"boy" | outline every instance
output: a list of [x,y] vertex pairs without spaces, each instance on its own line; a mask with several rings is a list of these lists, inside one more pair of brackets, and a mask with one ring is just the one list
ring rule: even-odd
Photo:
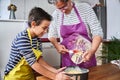
[[5,70],[5,75],[4,79],[7,80],[35,80],[34,74],[33,71],[34,70],[39,73],[51,79],[58,80],[68,80],[71,78],[63,73],[62,71],[66,68],[65,67],[57,70],[49,65],[42,59],[41,54],[42,56],[41,47],[41,43],[39,38],[43,36],[47,31],[49,25],[52,18],[51,16],[42,9],[37,7],[35,7],[30,11],[28,19],[28,25],[29,27],[23,31],[19,33],[13,41],[12,44],[11,48],[11,52],[9,60]]

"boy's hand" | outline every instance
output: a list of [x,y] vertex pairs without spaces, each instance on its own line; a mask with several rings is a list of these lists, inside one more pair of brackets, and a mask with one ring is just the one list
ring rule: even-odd
[[71,77],[70,77],[66,75],[65,76],[65,72],[60,72],[56,74],[55,80],[71,80]]
[[69,78],[72,78],[66,75],[65,74],[64,69],[65,71],[66,67],[63,67],[57,70],[57,74],[55,80],[72,80]]
[[67,68],[65,67],[63,67],[59,69],[58,68],[57,73],[62,72]]

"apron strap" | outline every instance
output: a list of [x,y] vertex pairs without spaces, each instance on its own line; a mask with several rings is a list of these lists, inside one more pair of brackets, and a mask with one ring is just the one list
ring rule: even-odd
[[81,23],[82,21],[81,16],[80,15],[76,7],[75,8],[75,3],[73,3],[73,6],[76,13],[80,21]]
[[[80,16],[78,11],[76,7],[75,8],[75,3],[73,3],[73,7],[75,12],[77,15],[80,22],[82,22],[81,16]],[[63,26],[63,22],[64,20],[63,21],[64,17],[64,13],[62,13],[62,23],[61,23]]]
[[[31,30],[27,29],[28,36],[30,40],[31,46],[32,48],[32,40],[31,36],[30,31]],[[37,50],[38,48],[39,43],[38,45],[38,39],[37,42]]]
[[27,30],[28,36],[30,40],[31,45],[32,47],[32,39],[30,34],[30,30],[28,28]]

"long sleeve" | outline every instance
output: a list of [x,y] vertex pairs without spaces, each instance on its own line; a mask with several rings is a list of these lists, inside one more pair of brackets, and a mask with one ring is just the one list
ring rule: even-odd
[[58,37],[58,33],[57,26],[58,28],[57,21],[57,12],[55,10],[54,13],[52,15],[53,19],[49,27],[48,38],[53,37],[57,38]]
[[93,37],[97,35],[101,36],[102,37],[103,37],[103,33],[100,23],[97,18],[96,14],[95,13],[91,7],[92,6],[86,5],[87,9],[86,7],[86,19],[87,23],[90,28],[91,34],[92,32],[92,37]]

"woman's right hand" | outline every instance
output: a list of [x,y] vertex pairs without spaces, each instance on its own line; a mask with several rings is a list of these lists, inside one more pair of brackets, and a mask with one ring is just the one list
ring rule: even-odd
[[56,45],[55,46],[58,52],[64,54],[66,52],[68,52],[68,48],[67,50],[64,45],[58,44]]
[[48,39],[51,41],[51,42],[55,47],[59,53],[63,53],[64,54],[66,52],[68,52],[68,48],[67,50],[64,45],[62,45],[57,42],[57,38],[52,37]]

